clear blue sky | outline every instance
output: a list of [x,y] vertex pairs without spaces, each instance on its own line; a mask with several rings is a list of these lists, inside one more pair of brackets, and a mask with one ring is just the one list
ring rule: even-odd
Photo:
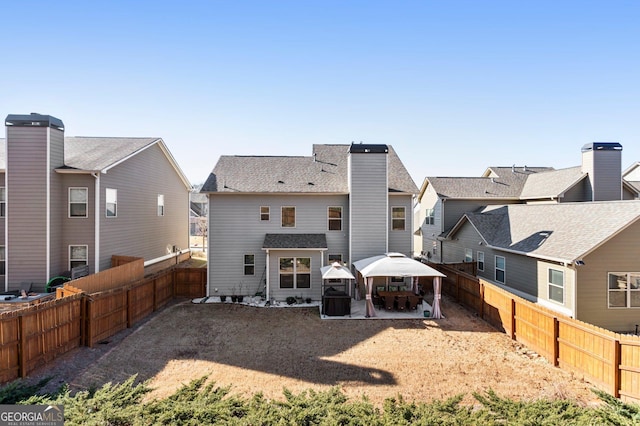
[[223,1],[63,1],[8,1],[1,6],[0,115],[40,112],[63,119],[68,136],[161,136],[193,184],[204,181],[221,155],[310,155],[313,143],[383,143],[393,145],[419,187],[425,176],[479,176],[489,165],[517,165],[565,167],[580,165],[580,147],[594,141],[617,141],[623,145],[622,169],[640,160],[640,1]]

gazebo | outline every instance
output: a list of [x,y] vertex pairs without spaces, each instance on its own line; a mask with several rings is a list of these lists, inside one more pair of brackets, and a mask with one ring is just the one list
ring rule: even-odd
[[[373,284],[373,277],[409,277],[416,278],[422,276],[434,277],[434,297],[432,309],[432,318],[441,318],[442,316],[440,309],[441,285],[441,278],[446,276],[431,267],[423,263],[410,258],[401,253],[392,253],[394,252],[367,258],[354,262],[353,265],[363,277],[365,281],[366,291],[366,317],[376,316],[372,300]],[[417,292],[417,281],[413,280],[414,284],[413,287],[415,292]]]

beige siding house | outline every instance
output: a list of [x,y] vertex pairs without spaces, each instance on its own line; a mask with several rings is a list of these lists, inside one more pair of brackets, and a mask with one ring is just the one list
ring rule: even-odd
[[41,291],[52,277],[68,275],[71,268],[86,265],[91,273],[110,268],[112,254],[142,257],[149,264],[174,255],[179,249],[188,249],[189,199],[190,184],[160,138],[125,138],[65,137],[63,121],[48,115],[32,114],[28,115],[10,115],[5,119],[6,139],[0,139],[0,171],[3,183],[0,189],[0,205],[2,241],[0,261],[4,291],[13,291],[28,287]]

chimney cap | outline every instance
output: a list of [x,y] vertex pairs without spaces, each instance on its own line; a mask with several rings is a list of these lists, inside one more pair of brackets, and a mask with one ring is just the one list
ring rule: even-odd
[[5,121],[5,125],[15,127],[51,127],[60,130],[64,130],[64,126],[63,121],[53,116],[34,113],[21,115],[19,114],[11,114],[6,117]]
[[593,151],[615,151],[613,150],[622,151],[622,144],[615,142],[595,142],[589,143],[584,145],[581,150],[582,152]]
[[358,144],[352,143],[349,152],[352,153],[388,153],[389,150],[387,144],[361,144],[363,143]]

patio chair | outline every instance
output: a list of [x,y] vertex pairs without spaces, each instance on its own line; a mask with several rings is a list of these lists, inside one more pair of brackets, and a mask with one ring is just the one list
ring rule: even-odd
[[421,303],[421,297],[416,295],[414,296],[409,296],[408,299],[408,306],[409,310],[417,310],[417,305]]
[[403,311],[407,309],[408,296],[403,295],[399,295],[396,299],[397,299],[397,309],[401,311]]
[[383,307],[384,305],[384,303],[382,297],[377,295],[378,294],[373,294],[372,297],[372,301],[374,306],[379,309]]
[[391,296],[386,296],[384,297],[383,297],[385,309],[389,311],[393,310],[394,308],[394,306],[395,298]]

